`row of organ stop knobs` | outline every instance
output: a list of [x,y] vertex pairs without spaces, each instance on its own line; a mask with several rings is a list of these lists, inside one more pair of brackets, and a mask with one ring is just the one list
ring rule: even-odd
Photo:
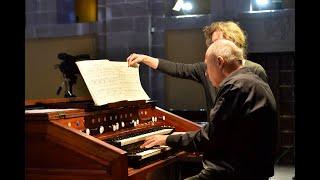
[[[131,127],[135,127],[140,124],[140,123],[139,119],[138,119],[127,122],[122,121],[120,122],[121,123],[117,122],[111,125],[107,126],[100,125],[99,127],[95,128],[87,128],[82,132],[84,132],[89,135],[101,134],[109,130],[110,131],[116,131],[122,128]],[[145,124],[153,124],[159,120],[157,119],[165,120],[165,116],[157,117],[152,116],[148,122],[142,123]],[[94,123],[95,121],[93,118],[92,122]],[[99,123],[100,121],[100,117],[98,121]],[[104,120],[105,121],[106,121],[105,117]]]

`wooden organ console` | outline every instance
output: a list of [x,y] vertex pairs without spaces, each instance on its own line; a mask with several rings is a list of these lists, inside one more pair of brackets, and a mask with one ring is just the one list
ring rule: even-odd
[[153,102],[139,101],[126,101],[109,104],[102,106],[94,106],[93,102],[90,98],[80,97],[73,98],[46,99],[28,100],[25,101],[25,134],[26,179],[33,179],[122,179],[148,179],[148,174],[159,168],[169,165],[178,159],[185,156],[186,152],[174,150],[167,146],[155,147],[148,149],[140,149],[139,147],[143,142],[146,137],[156,134],[169,134],[175,131],[192,131],[200,129],[200,125],[159,108],[155,106]]

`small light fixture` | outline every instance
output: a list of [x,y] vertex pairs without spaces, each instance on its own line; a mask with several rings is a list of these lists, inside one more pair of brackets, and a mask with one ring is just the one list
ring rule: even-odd
[[257,6],[262,7],[263,7],[267,6],[270,2],[270,0],[256,0],[256,2]]
[[187,2],[183,4],[182,7],[183,10],[190,11],[193,7],[191,3],[189,2]]
[[173,8],[171,8],[175,11],[180,11],[183,6],[184,2],[183,0],[177,0],[177,1]]

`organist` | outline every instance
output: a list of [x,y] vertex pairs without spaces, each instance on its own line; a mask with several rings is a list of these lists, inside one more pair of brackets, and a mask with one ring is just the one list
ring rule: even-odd
[[157,145],[167,145],[171,147],[188,151],[198,151],[203,152],[203,170],[198,174],[187,179],[189,180],[200,179],[229,180],[237,180],[241,179],[252,180],[266,180],[274,174],[274,152],[276,145],[277,124],[276,103],[272,92],[268,84],[255,74],[248,68],[242,66],[243,55],[243,51],[232,42],[227,40],[219,39],[208,47],[205,57],[205,62],[207,66],[207,74],[213,86],[219,88],[218,95],[214,106],[210,113],[210,119],[209,123],[197,131],[180,134],[166,135],[157,135],[146,138],[146,140],[140,147],[147,148]]

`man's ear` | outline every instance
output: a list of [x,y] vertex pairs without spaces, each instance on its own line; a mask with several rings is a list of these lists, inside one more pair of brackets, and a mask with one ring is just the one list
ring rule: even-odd
[[222,69],[225,63],[225,59],[224,61],[223,57],[219,56],[217,58],[217,64],[220,69]]

